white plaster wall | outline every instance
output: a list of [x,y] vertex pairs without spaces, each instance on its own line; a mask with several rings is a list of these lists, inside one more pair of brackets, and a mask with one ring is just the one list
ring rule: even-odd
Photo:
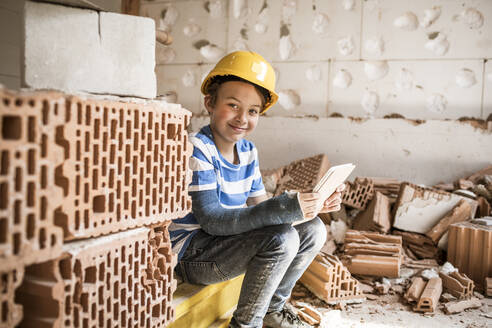
[[[312,0],[249,0],[244,11],[238,13],[233,4],[241,1],[207,0],[166,0],[141,1],[141,14],[154,18],[157,23],[171,30],[175,41],[172,46],[156,49],[158,93],[163,94],[170,90],[178,92],[178,101],[196,114],[192,119],[192,131],[209,121],[203,113],[202,96],[198,94],[201,81],[215,61],[212,57],[204,57],[194,45],[201,40],[217,46],[215,54],[217,58],[224,52],[242,49],[257,51],[272,63],[277,73],[277,91],[293,90],[300,96],[300,105],[289,110],[278,103],[263,117],[252,138],[258,147],[263,167],[272,168],[321,152],[326,153],[335,164],[349,161],[357,163],[358,167],[354,175],[388,176],[420,183],[433,183],[455,179],[492,163],[492,133],[453,120],[465,117],[485,119],[492,113],[492,67],[488,58],[492,58],[492,1],[488,0],[353,0]],[[407,30],[394,25],[395,20],[409,11],[417,18],[415,29]],[[426,47],[426,43],[439,33],[446,37],[440,54]],[[428,26],[421,26],[427,9],[438,9],[441,15]],[[173,7],[176,21],[170,26],[163,25],[162,10]],[[350,74],[350,82],[342,87],[333,81],[340,70]],[[291,52],[280,52],[281,36],[288,36]],[[390,114],[409,119],[426,121],[419,126],[402,119],[382,119]],[[184,83],[182,77],[191,71],[196,78],[193,85]],[[200,27],[195,35],[185,35],[184,28]],[[317,80],[307,79],[307,70],[317,71]],[[359,117],[369,119],[365,121],[329,117],[329,116]],[[212,15],[209,7],[222,8],[221,15]],[[325,19],[324,24],[312,25],[317,16]],[[378,102],[364,102],[369,94]],[[378,64],[383,70],[366,71]],[[466,9],[473,14],[468,17],[464,15]],[[467,77],[464,81],[460,76],[464,71]],[[349,8],[343,8],[348,3],[354,4]]]

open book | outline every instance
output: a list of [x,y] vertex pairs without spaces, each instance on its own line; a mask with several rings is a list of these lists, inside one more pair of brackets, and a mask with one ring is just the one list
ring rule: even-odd
[[[324,201],[332,195],[335,191],[338,186],[344,183],[356,166],[351,163],[341,164],[343,165],[332,166],[323,176],[316,185],[313,190],[313,192],[321,193],[321,198],[322,202],[318,206],[319,210],[318,211],[322,209]],[[311,220],[309,219],[306,219],[296,222],[292,225],[296,225]]]

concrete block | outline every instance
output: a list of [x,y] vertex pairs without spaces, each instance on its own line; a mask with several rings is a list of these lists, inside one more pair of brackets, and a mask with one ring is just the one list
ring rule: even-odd
[[155,30],[152,20],[140,17],[107,13],[99,14],[95,11],[42,3],[36,3],[28,1],[25,8],[25,56],[23,85],[38,89],[49,88],[72,92],[76,91],[154,98],[156,94],[155,69]]
[[[409,119],[457,119],[461,117],[482,117],[481,106],[483,79],[483,60],[409,61],[392,61],[374,62],[375,61],[348,62],[336,61],[331,64],[329,86],[329,114],[336,112],[346,116],[381,118],[387,115],[397,114]],[[473,78],[473,84],[464,86],[462,74],[470,74]],[[350,74],[350,84],[346,86],[341,82],[343,74]],[[377,100],[373,101],[367,96],[373,92]],[[383,66],[376,66],[380,62]]]
[[201,99],[203,97],[200,90],[202,79],[205,73],[201,65],[178,65],[171,64],[167,65],[159,65],[156,67],[157,87],[157,95],[164,95],[170,92],[175,92],[177,97],[176,103],[178,103],[195,114],[204,114],[207,112],[202,110]]
[[[403,0],[371,0],[364,2],[363,14],[362,58],[366,59],[389,58],[397,59],[468,58],[486,58],[491,57],[492,49],[492,24],[490,20],[492,13],[492,2],[485,0],[464,3],[458,0],[447,1],[445,5],[438,1],[419,0],[410,2]],[[407,12],[413,13],[417,19],[417,25],[414,29],[410,24],[405,28],[395,27],[395,21]],[[427,27],[420,26],[424,21],[424,11],[437,6],[440,10],[440,14],[436,20]],[[441,33],[440,38],[445,38],[442,49],[443,53],[437,53],[425,47],[429,41],[437,41],[437,33]],[[385,50],[380,53],[368,50],[366,44],[369,40],[382,38]],[[471,12],[471,19],[465,19],[465,10],[471,8],[479,13]],[[482,23],[474,19],[482,15]]]
[[0,143],[0,267],[2,271],[12,270],[20,265],[25,265],[51,259],[60,255],[63,241],[63,232],[55,223],[54,211],[61,205],[62,199],[61,191],[55,184],[55,168],[63,162],[63,149],[55,144],[55,128],[62,123],[64,118],[62,110],[65,100],[62,95],[55,93],[28,93],[18,94],[10,92],[5,89],[0,89],[0,124],[1,128]]
[[2,44],[2,52],[3,50],[3,44],[8,44],[14,46],[20,46],[22,41],[22,37],[21,33],[22,29],[22,12],[21,8],[5,8],[0,5],[0,44]]
[[[219,1],[210,2],[194,1],[181,1],[154,3],[143,3],[140,8],[140,15],[154,19],[156,28],[158,28],[170,31],[174,40],[171,46],[168,47],[166,52],[156,58],[158,63],[163,63],[184,64],[205,62],[206,63],[215,63],[225,54],[227,45],[227,15],[228,1],[221,0]],[[215,45],[217,48],[211,53],[205,52],[206,57],[201,54],[199,46],[206,44]]]
[[0,53],[0,75],[5,75],[20,78],[21,74],[20,70],[21,68],[20,63],[21,51],[19,46],[15,46],[10,44],[1,44],[2,51]]
[[[265,6],[263,0],[247,1],[247,10],[238,17],[234,17],[234,8],[230,8],[229,33],[229,46],[231,51],[241,47],[262,53],[267,59],[275,61],[316,61],[327,60],[331,58],[359,59],[360,29],[362,5],[360,0],[354,1],[354,7],[348,10],[344,9],[342,1],[322,1],[314,3],[303,1],[290,2],[272,1]],[[282,37],[288,37],[292,43],[292,50],[288,56],[282,55],[279,49]],[[342,54],[339,50],[339,40],[350,39],[350,50]]]
[[84,327],[102,326],[119,327],[166,327],[173,319],[172,295],[177,286],[173,275],[173,270],[176,263],[176,255],[172,253],[171,245],[167,227],[162,227],[155,230],[144,227],[88,240],[70,243],[64,246],[64,255],[54,260],[26,267],[26,277],[17,292],[17,298],[24,308],[24,316],[23,325],[34,327]]
[[76,7],[89,9],[96,10],[100,10],[121,13],[121,8],[122,0],[44,0],[42,1],[63,5]]
[[302,63],[274,63],[273,66],[276,71],[277,77],[277,83],[276,90],[279,95],[279,101],[266,114],[266,116],[309,116],[326,117],[328,105],[328,91],[327,87],[329,75],[329,66],[328,62],[304,62]]

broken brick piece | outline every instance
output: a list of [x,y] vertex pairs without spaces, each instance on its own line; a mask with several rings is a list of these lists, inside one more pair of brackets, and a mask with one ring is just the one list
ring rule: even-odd
[[394,230],[393,234],[401,236],[403,240],[403,244],[407,250],[411,251],[413,255],[420,259],[429,259],[433,258],[437,255],[438,251],[438,247],[434,245],[433,241],[425,235],[417,233],[402,231]]
[[477,200],[478,204],[477,217],[483,217],[487,216],[492,215],[491,205],[490,204],[485,197],[478,197]]
[[437,244],[441,238],[448,229],[451,224],[468,220],[470,217],[472,208],[468,201],[461,199],[440,221],[425,234],[436,244]]
[[0,314],[1,312],[0,321],[0,327],[15,327],[21,321],[23,314],[23,310],[21,305],[15,303],[15,293],[17,289],[22,281],[24,273],[24,268],[22,264],[9,271],[0,271]]
[[482,303],[478,298],[474,297],[470,298],[472,299],[464,300],[452,301],[445,304],[444,303],[444,308],[445,312],[449,314],[453,314],[461,312],[467,309],[474,308],[478,308],[482,306]]
[[404,295],[404,297],[408,303],[415,303],[419,300],[422,293],[426,285],[426,282],[420,277],[415,277],[412,281],[411,285],[410,286]]
[[72,242],[64,245],[64,255],[56,259],[27,267],[24,281],[18,289],[16,297],[24,308],[24,316],[23,325],[34,327],[93,327],[97,326],[112,327],[165,327],[173,320],[172,295],[176,287],[173,271],[177,258],[172,252],[169,236],[166,226],[154,229],[143,227],[87,240]]
[[439,190],[417,186],[409,183],[402,183],[399,195],[394,207],[394,220],[393,227],[405,231],[425,234],[430,230],[450,211],[457,205],[460,200],[466,200],[471,206],[471,215],[472,219],[476,213],[477,201],[458,195]]
[[353,183],[347,182],[346,187],[342,194],[342,202],[343,204],[360,210],[364,210],[367,206],[369,202],[373,197],[374,193],[374,184],[372,180],[367,178],[356,178]]
[[353,228],[357,230],[372,231],[376,231],[386,233],[390,230],[391,226],[391,205],[388,197],[379,192],[375,192],[374,196],[365,210],[359,213],[355,219],[353,223]]
[[465,275],[458,272],[459,271],[455,271],[448,274],[439,271],[439,275],[442,280],[443,287],[446,291],[454,296],[459,299],[469,298],[473,296],[474,284],[472,280]]
[[359,282],[351,276],[350,272],[346,269],[337,257],[329,254],[319,253],[308,268],[300,278],[300,282],[313,293],[322,300],[330,304],[337,303],[341,301],[359,301],[365,298],[359,288]]
[[414,307],[414,311],[421,312],[434,312],[438,304],[442,291],[442,282],[440,278],[431,278],[427,283],[418,301],[416,306]]
[[386,277],[399,277],[399,272],[402,261],[402,240],[400,236],[385,235],[371,232],[367,232],[352,230],[348,230],[345,235],[345,249],[342,261],[349,271],[353,274],[370,275]]
[[61,189],[55,185],[55,170],[63,161],[63,149],[55,144],[55,132],[57,125],[62,124],[64,119],[63,110],[66,101],[62,94],[55,92],[12,92],[0,87],[0,123],[1,127],[0,144],[0,269],[6,272],[16,269],[20,265],[26,265],[54,258],[60,255],[63,241],[63,230],[56,226],[54,210],[61,205],[62,197]]
[[318,182],[328,170],[330,166],[330,163],[327,156],[322,154],[295,161],[284,167],[283,176],[278,181],[278,185],[275,192],[275,195],[279,195],[285,191],[290,190],[295,190],[301,192],[311,192]]
[[476,290],[483,291],[485,287],[484,282],[485,278],[490,277],[492,272],[492,226],[482,225],[467,221],[451,225],[449,229],[448,238],[447,260],[457,269],[475,282]]

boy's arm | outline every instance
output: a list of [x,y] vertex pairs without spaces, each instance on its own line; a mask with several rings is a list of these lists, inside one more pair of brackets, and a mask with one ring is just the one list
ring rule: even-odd
[[227,209],[221,206],[215,189],[202,191],[189,192],[192,198],[192,207],[193,213],[201,227],[204,231],[212,235],[230,235],[237,234],[271,225],[288,224],[303,219],[303,214],[296,193],[291,194],[285,193],[262,202],[254,206],[243,208],[231,209]]

